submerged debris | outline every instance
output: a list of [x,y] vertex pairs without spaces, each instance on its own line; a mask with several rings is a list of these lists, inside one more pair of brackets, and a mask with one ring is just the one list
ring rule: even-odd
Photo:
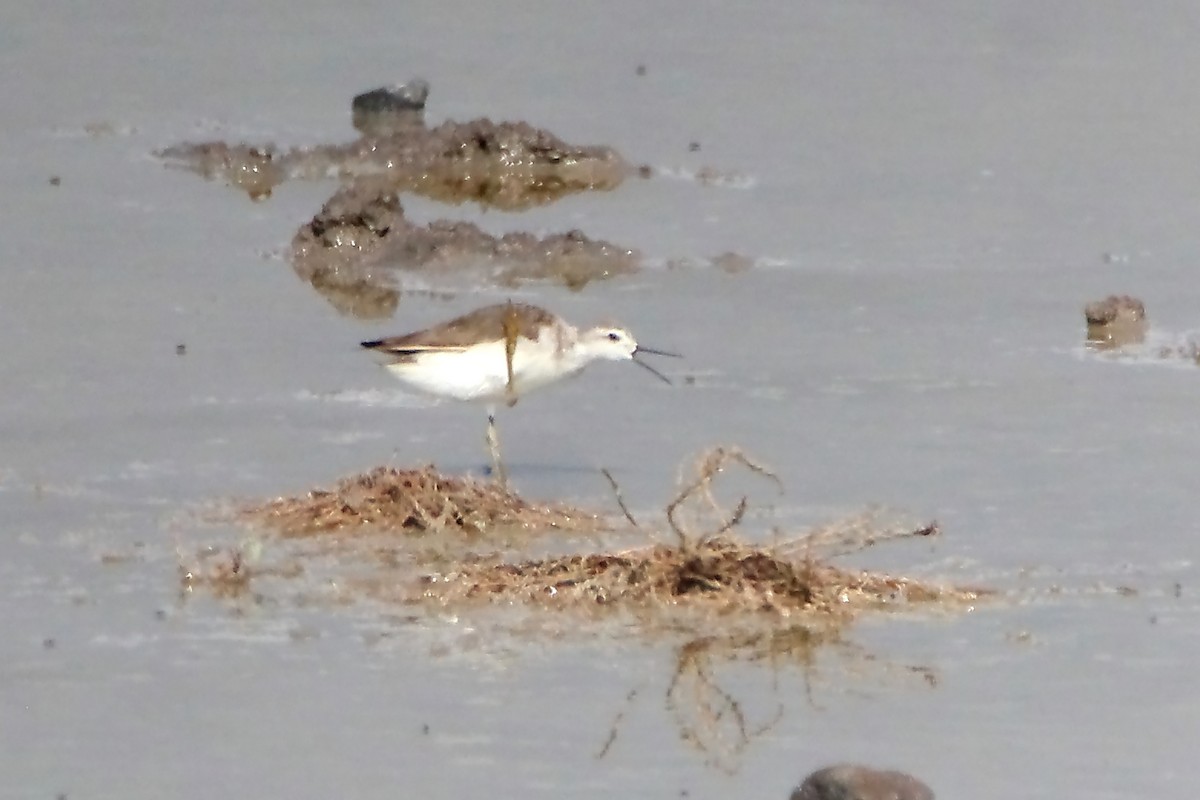
[[286,537],[309,536],[369,527],[412,534],[449,531],[480,534],[498,529],[539,531],[558,530],[594,530],[602,526],[602,517],[562,505],[542,505],[531,503],[493,483],[439,474],[431,465],[420,469],[377,468],[339,481],[333,489],[314,489],[299,497],[279,498],[243,509],[240,515],[243,519],[267,526]]
[[181,555],[178,571],[181,591],[188,594],[198,588],[206,588],[214,597],[226,599],[239,599],[251,593],[251,584],[253,579],[269,577],[292,579],[300,577],[304,571],[302,564],[295,559],[276,564],[261,563],[262,546],[260,541],[251,540],[228,547],[206,547],[188,560]]

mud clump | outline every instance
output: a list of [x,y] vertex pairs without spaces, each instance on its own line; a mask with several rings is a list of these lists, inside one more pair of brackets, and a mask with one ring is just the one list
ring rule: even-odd
[[1144,343],[1147,325],[1144,304],[1139,299],[1126,295],[1112,295],[1101,300],[1089,303],[1085,306],[1084,313],[1087,326],[1087,344],[1094,349],[1106,350]]
[[[1128,352],[1114,354],[1137,358],[1164,361],[1184,361],[1200,366],[1200,342],[1191,336],[1174,336],[1175,342],[1156,344],[1142,348],[1136,347],[1145,344],[1148,332],[1145,308],[1141,300],[1127,295],[1113,295],[1086,305],[1084,311],[1087,328],[1086,344],[1091,349],[1101,351],[1121,351],[1125,348],[1131,348]],[[1156,338],[1161,342],[1167,335],[1160,332]]]
[[164,149],[157,154],[171,166],[187,169],[210,179],[222,179],[249,192],[252,198],[267,197],[276,185],[290,179],[316,180],[337,177],[346,182],[365,177],[385,178],[394,191],[409,191],[455,205],[470,201],[507,210],[519,210],[545,204],[576,192],[616,189],[630,170],[625,161],[611,147],[571,145],[544,130],[522,122],[494,122],[485,118],[461,123],[449,121],[430,129],[410,119],[407,124],[379,121],[374,113],[368,123],[371,133],[353,142],[280,150],[273,145],[218,142],[183,143]]
[[205,142],[196,144],[180,145],[161,151],[158,155],[171,163],[185,167],[209,180],[223,180],[227,183],[246,192],[251,199],[256,201],[269,198],[275,188],[287,178],[285,165],[281,164],[273,145],[256,146],[245,144],[231,144],[223,142]]
[[271,529],[286,537],[303,537],[368,528],[416,535],[450,531],[481,535],[498,529],[536,531],[561,530],[594,530],[602,526],[602,517],[562,505],[542,505],[531,503],[493,483],[443,475],[429,466],[419,469],[379,468],[343,479],[330,489],[313,489],[301,496],[280,498],[241,509],[239,518]]
[[292,241],[291,260],[296,273],[343,310],[391,313],[399,296],[394,270],[441,279],[461,275],[508,287],[531,281],[553,282],[578,290],[590,282],[636,272],[640,258],[635,251],[589,237],[577,230],[541,237],[519,231],[495,237],[470,222],[438,220],[422,226],[409,221],[394,189],[376,180],[354,182],[338,191],[309,222],[300,227]]

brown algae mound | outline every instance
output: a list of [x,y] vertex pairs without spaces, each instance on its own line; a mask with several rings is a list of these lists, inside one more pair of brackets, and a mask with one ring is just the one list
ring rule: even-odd
[[[849,621],[863,610],[919,603],[966,609],[986,594],[985,590],[939,586],[868,571],[847,570],[829,563],[828,557],[859,550],[890,539],[937,535],[936,523],[914,528],[887,529],[877,525],[872,514],[860,515],[768,547],[735,539],[730,532],[742,523],[748,507],[744,495],[731,513],[722,510],[713,496],[713,478],[735,464],[774,480],[774,476],[734,448],[715,448],[700,459],[695,477],[666,508],[666,518],[678,542],[661,543],[615,553],[578,554],[513,562],[490,558],[469,558],[456,568],[421,579],[420,599],[451,607],[480,602],[520,603],[563,609],[621,608],[636,613],[677,609],[729,615],[767,613],[781,618],[803,613],[815,620],[836,624]],[[680,519],[682,508],[694,501],[706,506],[714,521],[709,529],[699,534],[689,531]],[[631,523],[637,524],[621,503]]]
[[338,307],[357,308],[364,305],[345,298],[365,297],[399,299],[392,272],[397,269],[442,278],[458,274],[483,275],[492,283],[510,287],[529,281],[548,281],[578,289],[590,282],[636,272],[639,259],[637,252],[603,241],[593,240],[576,230],[540,238],[528,233],[515,232],[496,238],[470,222],[438,220],[423,226],[409,221],[394,189],[378,180],[356,182],[340,189],[293,238],[290,258],[297,274],[331,299]]
[[300,537],[367,529],[417,534],[450,531],[479,535],[499,530],[508,531],[595,530],[602,526],[601,517],[562,505],[541,505],[530,502],[494,483],[444,475],[429,466],[419,469],[378,468],[343,479],[330,489],[313,489],[301,496],[280,498],[241,509],[240,518],[272,529],[285,537]]
[[366,135],[350,143],[281,149],[272,144],[233,143],[218,141],[176,144],[157,153],[169,166],[189,170],[209,179],[221,179],[248,192],[253,199],[267,198],[274,187],[289,179],[322,180],[333,176],[346,181],[366,177],[384,178],[395,191],[411,191],[443,202],[460,203],[471,201],[505,210],[520,210],[548,203],[575,192],[616,189],[630,171],[625,161],[611,147],[570,145],[549,132],[523,122],[494,122],[485,118],[460,123],[449,121],[431,129],[418,124],[396,128],[382,135]]

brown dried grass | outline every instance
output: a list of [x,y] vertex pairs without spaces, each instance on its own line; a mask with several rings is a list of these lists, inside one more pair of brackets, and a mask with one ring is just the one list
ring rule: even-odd
[[[881,527],[875,514],[863,514],[766,547],[740,540],[731,534],[745,519],[749,500],[743,495],[730,513],[723,510],[713,493],[713,479],[733,465],[777,482],[773,474],[735,448],[715,448],[699,459],[694,476],[664,511],[675,542],[654,544],[614,553],[586,553],[510,562],[494,558],[467,558],[453,570],[424,576],[420,583],[420,599],[451,608],[478,602],[516,602],[559,609],[610,608],[634,611],[684,609],[719,615],[767,613],[782,617],[803,614],[833,622],[847,621],[865,609],[919,602],[966,606],[988,593],[982,589],[949,587],[867,571],[848,570],[829,563],[827,559],[889,540],[937,535],[937,523],[914,527]],[[703,508],[691,518],[709,517],[708,527],[700,529],[682,519],[687,508],[698,504]],[[617,501],[631,524],[641,528],[624,504],[614,482]]]
[[[204,586],[215,594],[236,595],[246,591],[252,576],[300,577],[310,561],[332,569],[343,601],[357,598],[462,611],[473,606],[517,604],[599,617],[623,612],[647,632],[709,628],[716,618],[728,634],[787,617],[797,624],[835,630],[866,610],[921,605],[938,609],[967,609],[991,593],[986,589],[950,586],[833,564],[832,559],[888,541],[938,535],[936,522],[918,526],[885,524],[880,513],[867,512],[789,537],[777,531],[771,544],[750,543],[736,535],[750,508],[744,494],[727,510],[717,498],[716,478],[734,469],[779,484],[775,475],[735,448],[714,448],[703,455],[675,498],[664,509],[666,525],[657,530],[644,528],[628,509],[610,475],[615,497],[632,531],[652,539],[652,543],[623,550],[580,552],[516,560],[504,554],[529,542],[528,534],[555,531],[591,533],[615,529],[610,518],[566,506],[530,503],[496,483],[442,475],[431,467],[416,469],[379,468],[341,480],[333,487],[242,508],[237,516],[275,532],[280,539],[313,543],[297,547],[272,546],[270,558],[261,558],[263,541],[254,542],[252,553],[235,548],[218,558],[204,558],[180,574],[187,589]],[[467,534],[433,537],[439,552],[424,555],[411,537],[431,533]],[[478,551],[480,535],[488,535],[489,554]]]
[[244,521],[262,525],[286,537],[301,537],[366,529],[417,534],[449,531],[475,535],[496,532],[596,531],[606,526],[604,517],[562,504],[540,504],[529,502],[495,482],[443,475],[430,465],[416,470],[382,466],[341,480],[330,489],[317,488],[297,497],[282,497],[242,508],[238,515]]
[[[549,607],[598,606],[665,609],[678,606],[725,615],[738,612],[769,612],[782,617],[807,612],[840,619],[866,609],[912,602],[970,603],[979,600],[984,590],[937,586],[912,579],[839,568],[811,554],[813,533],[767,549],[722,535],[685,546],[658,544],[617,553],[576,554],[511,563],[489,559],[470,560],[450,572],[422,577],[422,597],[450,607],[477,601],[519,602]],[[936,526],[871,534],[872,540],[935,535]],[[798,559],[791,554],[797,551],[806,553]]]

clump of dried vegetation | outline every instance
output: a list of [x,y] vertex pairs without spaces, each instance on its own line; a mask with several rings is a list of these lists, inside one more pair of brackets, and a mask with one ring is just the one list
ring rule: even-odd
[[[732,534],[745,518],[749,502],[744,495],[730,512],[722,508],[713,493],[713,478],[735,465],[777,482],[774,475],[734,448],[715,448],[700,459],[694,476],[666,508],[666,518],[673,540],[613,553],[586,553],[510,562],[491,557],[467,559],[451,570],[422,577],[420,598],[444,606],[456,607],[475,602],[516,602],[561,609],[614,608],[638,613],[678,609],[727,615],[765,612],[778,616],[804,614],[830,622],[845,622],[862,610],[908,602],[935,602],[945,605],[968,605],[980,599],[984,590],[941,586],[910,579],[835,566],[827,559],[889,540],[937,535],[936,522],[914,528],[881,528],[875,515],[865,514],[764,546],[743,541]],[[685,517],[685,508],[699,504],[712,523],[702,530]],[[642,528],[625,507],[618,490],[617,498],[631,525]]]
[[[799,623],[838,628],[865,610],[919,603],[940,608],[967,608],[989,593],[983,589],[947,586],[836,565],[830,559],[892,540],[937,536],[937,523],[915,526],[883,525],[879,514],[865,513],[789,537],[778,532],[767,545],[747,542],[735,534],[746,518],[750,504],[745,494],[728,509],[716,498],[714,479],[735,467],[778,484],[776,476],[735,448],[716,448],[703,455],[677,495],[665,508],[666,526],[660,530],[644,528],[627,509],[616,483],[606,471],[630,532],[652,538],[653,543],[623,550],[580,552],[517,560],[498,552],[480,553],[478,544],[500,533],[510,550],[530,541],[527,534],[617,531],[613,519],[566,506],[533,504],[495,483],[442,475],[432,467],[417,469],[380,468],[341,480],[336,486],[241,508],[237,516],[273,533],[279,540],[319,542],[325,568],[333,556],[341,600],[354,597],[458,611],[476,605],[511,604],[589,614],[623,612],[651,630],[689,625],[689,617],[706,628],[716,619],[741,622],[792,617]],[[181,572],[187,589],[206,585],[217,595],[236,596],[246,591],[253,576],[289,577],[304,574],[305,555],[295,548],[274,548],[276,562],[259,557],[265,548],[259,542],[251,559],[237,549],[222,557],[210,557]],[[434,541],[457,541],[457,546],[423,560],[412,538],[424,534]]]
[[313,489],[298,497],[282,497],[243,508],[238,515],[245,521],[260,524],[288,538],[365,529],[416,534],[451,531],[473,534],[519,530],[534,532],[563,531],[592,531],[604,527],[604,517],[560,504],[534,504],[494,482],[444,475],[431,466],[415,469],[381,467],[340,480],[332,489]]

